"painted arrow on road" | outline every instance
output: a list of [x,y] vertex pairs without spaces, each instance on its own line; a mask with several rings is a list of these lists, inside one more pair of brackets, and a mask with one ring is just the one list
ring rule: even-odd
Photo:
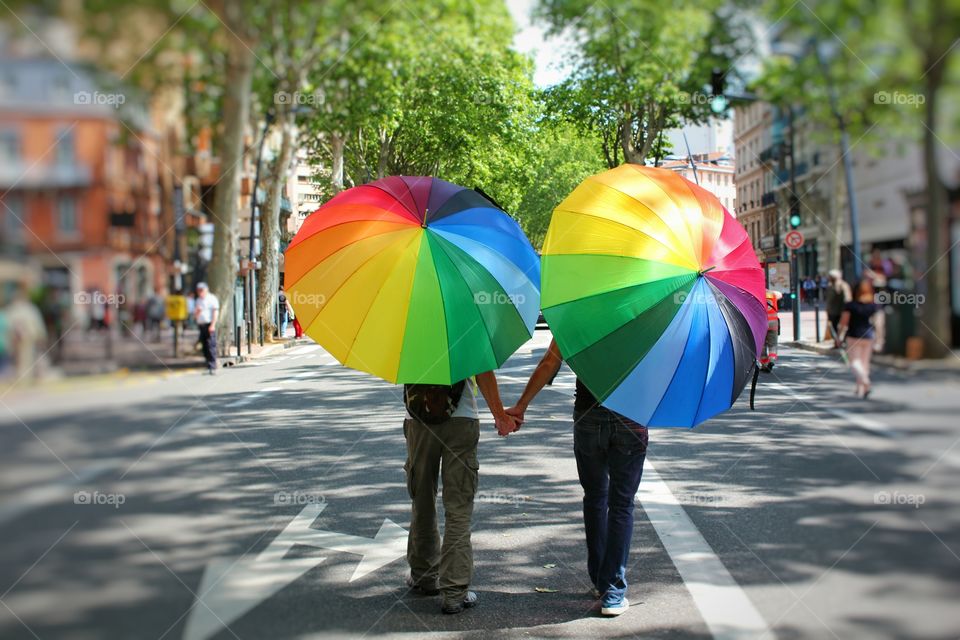
[[325,507],[326,503],[308,504],[261,553],[252,558],[245,557],[216,559],[207,565],[184,631],[183,640],[203,640],[230,624],[325,560],[327,557],[306,557],[284,558],[294,545],[303,545],[339,552],[351,553],[362,556],[350,580],[352,582],[404,556],[406,552],[407,531],[386,517],[374,539],[310,528]]

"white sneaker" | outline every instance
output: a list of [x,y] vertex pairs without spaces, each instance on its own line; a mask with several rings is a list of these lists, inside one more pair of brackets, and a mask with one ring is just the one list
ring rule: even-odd
[[601,609],[601,615],[618,616],[626,612],[629,607],[628,599],[625,596],[619,604],[612,606],[603,606]]

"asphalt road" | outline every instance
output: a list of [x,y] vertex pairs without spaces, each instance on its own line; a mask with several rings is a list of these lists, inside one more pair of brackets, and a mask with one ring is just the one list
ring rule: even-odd
[[[787,349],[774,375],[762,377],[753,413],[743,397],[734,409],[694,430],[654,430],[640,493],[629,576],[631,611],[616,619],[602,619],[590,598],[571,433],[572,375],[567,370],[533,403],[522,432],[501,440],[486,415],[480,447],[481,477],[473,535],[480,606],[459,616],[440,616],[438,600],[405,593],[405,532],[409,519],[403,472],[400,389],[339,366],[317,346],[309,345],[211,377],[192,372],[103,378],[55,390],[18,392],[0,397],[0,636],[5,639],[318,638],[365,637],[882,638],[958,638],[960,628],[960,498],[955,485],[960,463],[960,379],[950,375],[877,371],[874,399],[857,402],[849,372],[828,357]],[[500,370],[502,393],[515,399],[550,336],[540,332]]]

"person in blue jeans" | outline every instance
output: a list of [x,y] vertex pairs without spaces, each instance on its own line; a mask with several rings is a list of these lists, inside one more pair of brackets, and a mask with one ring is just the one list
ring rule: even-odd
[[[583,513],[588,557],[587,565],[593,597],[601,599],[601,614],[615,616],[624,613],[628,608],[626,571],[634,526],[634,501],[641,479],[648,441],[648,433],[646,427],[602,406],[584,384],[577,379],[573,418],[574,426],[574,448],[580,482],[584,492]],[[557,374],[564,360],[554,339],[531,376],[518,402],[506,411],[522,422],[529,403]]]

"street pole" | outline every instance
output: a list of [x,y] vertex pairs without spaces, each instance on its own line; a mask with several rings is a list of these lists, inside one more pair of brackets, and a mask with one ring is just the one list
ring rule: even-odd
[[[252,334],[259,325],[256,306],[256,279],[254,266],[256,262],[255,244],[257,212],[258,208],[257,195],[261,171],[263,151],[268,130],[274,119],[273,110],[266,112],[260,138],[255,170],[255,174],[251,198],[249,253],[248,280],[249,284],[248,288],[250,300],[248,305],[250,321],[249,325],[251,333],[248,337],[248,348],[252,338]],[[260,331],[259,342],[263,347],[263,335]]]
[[833,115],[837,121],[840,134],[840,143],[841,157],[843,161],[845,184],[847,192],[850,219],[851,237],[851,246],[854,257],[854,268],[855,280],[859,281],[862,276],[862,266],[859,221],[857,202],[854,187],[852,160],[850,153],[850,147],[849,134],[846,128],[845,120],[839,108],[836,87],[832,81],[819,47],[814,41],[813,48],[827,86],[830,108]]
[[[788,104],[789,149],[788,149],[790,168],[790,184],[791,196],[788,200],[790,205],[790,213],[788,220],[792,218],[794,214],[799,214],[800,200],[797,194],[795,153],[794,152],[795,131],[794,110],[792,104]],[[795,341],[800,341],[800,324],[801,302],[799,294],[798,262],[797,249],[791,249],[791,293],[793,305],[793,332]]]

